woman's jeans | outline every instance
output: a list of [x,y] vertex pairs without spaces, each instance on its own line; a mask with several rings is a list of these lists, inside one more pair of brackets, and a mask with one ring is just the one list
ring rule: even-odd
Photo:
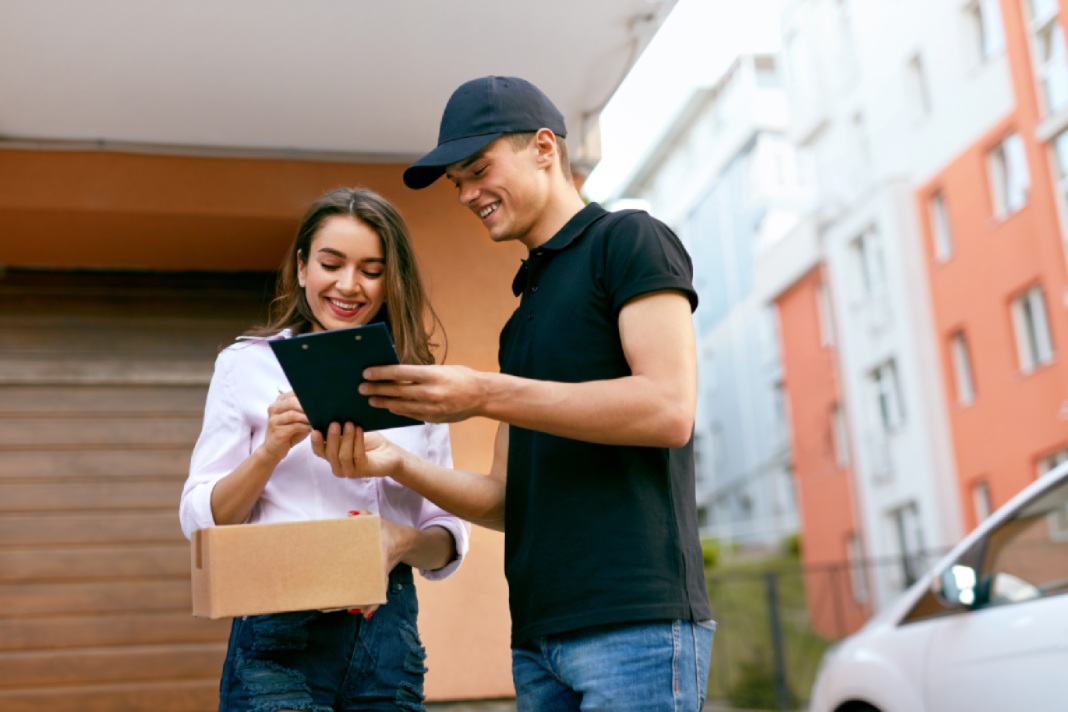
[[707,688],[715,621],[658,621],[591,628],[571,633],[534,639],[512,651],[513,671],[519,712],[557,712],[602,710],[608,712],[698,712],[703,708]]
[[423,680],[425,652],[417,631],[418,606],[411,567],[401,565],[394,569],[389,578],[387,602],[375,611],[371,619],[344,611],[328,613],[312,611],[244,617],[234,619],[220,686],[220,712],[275,712],[279,710],[306,710],[322,712],[349,710],[424,710]]

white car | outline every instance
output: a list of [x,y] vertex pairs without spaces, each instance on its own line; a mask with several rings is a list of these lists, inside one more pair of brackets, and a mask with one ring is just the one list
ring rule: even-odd
[[990,516],[895,601],[870,620],[862,629],[829,648],[821,661],[810,697],[809,712],[1068,712],[1068,462],[1046,473]]

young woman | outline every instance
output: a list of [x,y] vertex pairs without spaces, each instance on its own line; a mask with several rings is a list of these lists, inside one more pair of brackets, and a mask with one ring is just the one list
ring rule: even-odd
[[[423,710],[424,651],[417,632],[417,605],[412,568],[428,579],[443,579],[458,568],[467,550],[470,525],[392,480],[334,478],[329,463],[313,454],[310,444],[311,427],[267,342],[275,338],[386,321],[402,363],[433,364],[429,328],[441,326],[427,299],[404,221],[392,206],[369,189],[347,188],[330,191],[309,206],[281,268],[268,324],[251,330],[219,354],[208,393],[202,431],[194,450],[180,505],[181,527],[188,538],[197,529],[216,525],[342,518],[357,510],[380,515],[389,582],[387,604],[361,613],[308,611],[234,619],[220,687],[220,710]],[[446,467],[451,466],[451,450],[447,425],[425,424],[382,431],[384,436],[399,446]]]

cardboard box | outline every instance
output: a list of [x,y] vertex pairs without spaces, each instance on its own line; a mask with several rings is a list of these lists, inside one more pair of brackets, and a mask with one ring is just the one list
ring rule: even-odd
[[217,526],[194,531],[191,549],[193,615],[211,619],[278,612],[361,607],[386,602],[386,577],[381,547],[380,520],[377,515],[362,515],[341,519],[284,523]]

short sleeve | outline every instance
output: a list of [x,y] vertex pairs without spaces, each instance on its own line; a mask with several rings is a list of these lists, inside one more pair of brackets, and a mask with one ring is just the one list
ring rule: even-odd
[[677,290],[688,298],[692,311],[697,308],[698,298],[693,285],[693,270],[691,258],[680,240],[668,226],[642,211],[622,211],[611,216],[613,223],[606,232],[604,247],[605,253],[605,285],[613,311],[617,314],[627,302],[643,294],[666,290]]

